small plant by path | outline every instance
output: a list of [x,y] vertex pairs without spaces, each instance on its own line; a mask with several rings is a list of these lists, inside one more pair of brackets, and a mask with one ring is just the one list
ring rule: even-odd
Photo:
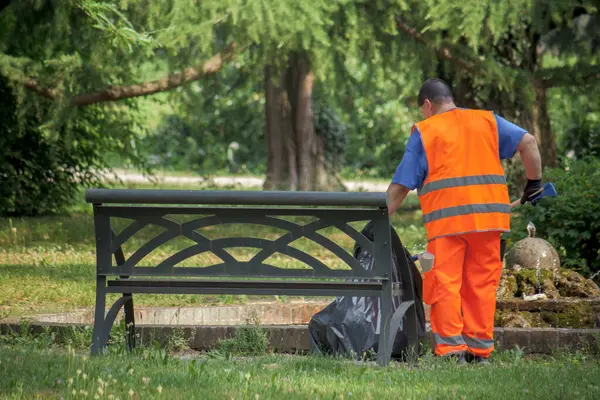
[[245,324],[236,328],[234,336],[228,339],[222,340],[218,349],[209,353],[214,357],[224,357],[227,359],[237,356],[258,356],[267,355],[269,343],[268,330],[260,326],[260,320],[256,313],[250,313],[246,318]]

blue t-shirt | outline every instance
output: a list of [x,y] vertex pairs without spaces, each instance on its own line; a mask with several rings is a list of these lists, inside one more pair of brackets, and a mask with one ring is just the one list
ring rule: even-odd
[[[397,169],[391,183],[400,184],[412,190],[422,187],[428,172],[428,165],[424,148],[419,130],[415,127],[408,141],[403,158]],[[499,144],[499,155],[501,160],[513,157],[520,142],[527,131],[497,115],[495,115],[498,130]]]

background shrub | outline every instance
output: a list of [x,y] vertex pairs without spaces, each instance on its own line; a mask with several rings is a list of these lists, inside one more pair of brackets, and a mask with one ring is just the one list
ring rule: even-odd
[[[72,114],[51,126],[41,123],[52,110],[47,102],[42,102],[36,107],[19,107],[17,92],[0,77],[0,215],[21,216],[33,216],[63,212],[80,199],[80,187],[85,186],[101,186],[100,173],[108,170],[107,154],[121,155],[122,159],[147,171],[145,164],[137,150],[138,118],[135,106],[130,103],[98,105],[69,110]],[[114,132],[111,136],[106,132]]]
[[512,225],[511,241],[519,240],[527,236],[526,226],[529,221],[533,222],[537,229],[537,236],[546,239],[556,247],[561,257],[562,265],[580,272],[587,276],[596,272],[600,271],[600,159],[593,157],[586,157],[579,160],[570,160],[566,162],[564,167],[548,170],[544,173],[544,181],[552,182],[555,186],[559,196],[553,199],[545,199],[536,206],[526,205],[521,207],[515,214]]

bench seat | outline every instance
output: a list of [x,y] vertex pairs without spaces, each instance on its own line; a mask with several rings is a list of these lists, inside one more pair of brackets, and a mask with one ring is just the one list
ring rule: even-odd
[[357,296],[379,296],[383,288],[383,281],[367,282],[338,282],[316,281],[284,280],[208,280],[168,279],[162,280],[133,278],[135,279],[126,279],[108,280],[107,285],[107,292],[118,293],[154,293],[177,294],[245,294],[268,295],[317,296],[342,296],[346,295]]

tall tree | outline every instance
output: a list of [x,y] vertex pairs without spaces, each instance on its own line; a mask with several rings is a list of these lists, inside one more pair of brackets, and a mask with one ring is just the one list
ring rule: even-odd
[[[0,160],[1,167],[0,214],[30,215],[59,211],[75,199],[79,184],[98,184],[98,173],[107,166],[105,155],[113,151],[137,162],[136,137],[141,129],[136,104],[130,101],[90,105],[86,108],[72,107],[72,101],[79,93],[93,91],[101,82],[122,80],[138,69],[135,54],[130,53],[130,39],[138,39],[143,44],[131,47],[132,52],[146,48],[147,36],[130,31],[127,22],[113,5],[87,2],[23,1],[12,1],[0,10],[0,67],[3,107],[1,119]],[[97,20],[101,16],[113,19]]]
[[[439,59],[452,63],[455,67],[453,71],[444,71],[456,80],[459,95],[465,102],[480,105],[491,96],[493,101],[486,104],[514,116],[536,136],[540,144],[544,165],[555,166],[557,162],[557,148],[548,113],[547,90],[553,87],[597,84],[600,74],[598,37],[597,8],[593,1],[581,0],[548,1],[544,0],[527,0],[493,1],[467,0],[459,2],[429,0],[415,13],[400,17],[398,21],[398,29],[438,54]],[[472,96],[478,89],[483,89],[483,96]]]
[[[336,181],[327,170],[323,138],[316,135],[314,125],[313,90],[317,82],[329,92],[348,75],[348,60],[364,60],[374,72],[384,62],[397,65],[403,61],[398,52],[403,43],[394,41],[394,15],[401,11],[401,3],[390,5],[381,2],[367,10],[360,1],[338,0],[309,0],[302,2],[284,2],[277,0],[217,0],[198,2],[179,0],[120,2],[118,7],[111,1],[81,0],[57,6],[51,1],[29,1],[8,7],[13,9],[6,18],[4,37],[20,37],[23,27],[33,23],[30,7],[33,2],[35,11],[51,14],[55,24],[34,26],[31,43],[39,48],[30,52],[21,45],[11,48],[5,47],[0,55],[0,73],[62,106],[81,106],[151,94],[168,90],[215,73],[235,55],[258,76],[266,73],[265,88],[267,95],[265,115],[271,122],[266,125],[269,148],[282,154],[270,154],[266,187],[287,187],[300,190],[320,189],[336,186]],[[74,39],[57,40],[74,22],[80,25],[87,17],[101,33],[98,38],[88,31]],[[142,73],[141,66],[163,60],[173,72],[165,77],[143,82],[149,73]],[[123,44],[103,51],[106,42],[99,39],[108,39]],[[136,32],[132,26],[154,32],[151,36]],[[39,51],[45,45],[50,51]]]
[[[585,84],[599,76],[597,10],[592,0],[568,0],[557,2],[542,0],[512,0],[503,2],[471,0],[460,2],[429,0],[423,3],[412,0],[392,0],[373,2],[312,0],[293,4],[272,0],[233,0],[194,2],[179,0],[120,2],[118,7],[111,1],[83,0],[61,3],[27,0],[9,5],[14,10],[5,20],[2,29],[10,44],[0,52],[0,73],[20,81],[28,88],[58,102],[83,106],[94,103],[146,95],[170,89],[215,73],[234,55],[233,42],[242,51],[252,52],[248,59],[261,73],[267,65],[279,76],[285,72],[288,77],[295,71],[307,70],[302,79],[287,79],[283,85],[289,101],[296,102],[287,92],[300,93],[298,85],[308,92],[316,80],[324,80],[326,71],[335,71],[344,76],[345,62],[356,57],[373,64],[398,60],[393,54],[401,48],[405,57],[417,53],[398,38],[391,28],[395,23],[399,30],[437,53],[438,57],[456,64],[461,87],[480,88],[485,84],[501,94],[510,89],[526,104],[520,117],[542,144],[544,163],[554,165],[556,161],[556,146],[547,110],[547,89],[555,86]],[[93,40],[97,49],[92,55],[65,46],[64,33],[69,31],[66,22],[80,26],[83,15],[101,32],[100,39],[108,39],[131,51],[127,55],[117,47],[106,54],[98,48],[106,43],[94,36],[83,35],[84,40]],[[133,72],[143,55],[166,59],[172,69],[180,71],[160,79],[138,84],[139,75]],[[302,175],[311,168],[301,165],[312,147],[313,162],[318,152],[312,143],[310,130],[293,131],[291,136],[302,135],[302,143],[297,142],[296,167],[301,188],[308,186]],[[35,26],[27,36],[44,44],[45,51],[13,52],[15,39],[23,37],[23,26]],[[577,55],[579,63],[548,66],[547,53]],[[152,36],[137,33],[122,12],[126,12],[137,25],[151,29],[163,48],[154,52]],[[303,101],[298,109],[292,107],[292,126],[311,115],[304,108],[309,102]],[[49,11],[55,16],[51,28],[30,18]],[[557,46],[558,39],[567,33],[569,46]],[[270,177],[278,167],[270,167]]]

